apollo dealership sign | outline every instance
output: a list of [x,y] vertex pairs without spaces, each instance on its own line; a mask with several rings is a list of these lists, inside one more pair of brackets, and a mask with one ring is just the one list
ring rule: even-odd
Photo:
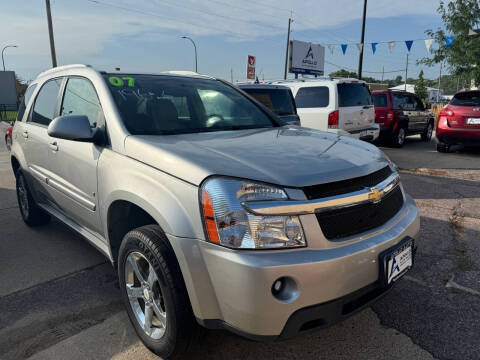
[[294,40],[290,42],[290,66],[289,71],[292,73],[296,73],[318,75],[324,75],[325,48],[322,45]]

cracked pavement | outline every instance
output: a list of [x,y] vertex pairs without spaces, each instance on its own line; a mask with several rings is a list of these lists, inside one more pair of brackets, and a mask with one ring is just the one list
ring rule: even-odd
[[[191,359],[253,359],[264,358],[287,359],[385,359],[478,359],[480,326],[480,240],[480,162],[478,153],[438,154],[431,150],[435,144],[424,144],[414,139],[402,149],[384,149],[402,169],[401,176],[405,189],[416,199],[421,215],[421,229],[415,266],[388,294],[373,306],[337,325],[283,342],[259,343],[244,340],[225,331],[207,331],[192,352]],[[157,359],[138,340],[121,304],[116,276],[112,268],[100,254],[80,237],[55,221],[43,228],[31,229],[22,224],[17,205],[8,154],[1,143],[0,151],[0,284],[0,359]],[[415,157],[414,161],[407,161],[406,156]]]

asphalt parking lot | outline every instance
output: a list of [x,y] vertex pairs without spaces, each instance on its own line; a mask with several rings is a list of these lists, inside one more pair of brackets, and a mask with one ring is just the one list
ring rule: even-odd
[[[436,154],[434,142],[426,144],[412,137],[403,149],[383,149],[402,170],[402,181],[407,192],[415,198],[421,212],[421,229],[415,267],[383,298],[372,307],[333,327],[286,341],[266,344],[247,341],[223,331],[207,332],[192,353],[192,359],[382,359],[478,359],[480,347],[480,227],[480,152],[460,150],[451,154]],[[9,156],[2,142],[0,151],[0,359],[156,359],[137,339],[122,307],[115,273],[103,257],[80,237],[55,221],[44,227],[32,229],[23,224],[17,206],[13,174],[10,167]]]

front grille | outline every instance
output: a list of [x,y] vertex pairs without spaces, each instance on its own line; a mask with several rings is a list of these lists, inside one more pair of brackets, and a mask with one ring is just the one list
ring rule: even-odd
[[310,186],[306,187],[302,189],[309,200],[323,197],[334,196],[347,193],[361,190],[366,187],[373,187],[388,178],[393,173],[389,165],[379,170],[370,174],[363,176],[335,182]]
[[398,186],[388,194],[384,196],[380,202],[376,203],[368,203],[330,211],[322,212],[316,214],[319,224],[326,238],[334,240],[356,234],[373,229],[382,225],[395,216],[402,207],[404,202],[401,187]]

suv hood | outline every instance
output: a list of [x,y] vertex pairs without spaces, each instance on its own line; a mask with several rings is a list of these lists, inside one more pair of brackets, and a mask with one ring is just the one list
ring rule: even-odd
[[344,136],[293,126],[287,126],[278,128],[242,130],[161,136],[146,135],[128,136],[125,141],[125,151],[128,156],[195,185],[200,185],[205,178],[211,175],[223,175],[261,181],[284,186],[299,187],[347,179],[368,174],[386,166],[388,161],[384,154],[373,145]]

